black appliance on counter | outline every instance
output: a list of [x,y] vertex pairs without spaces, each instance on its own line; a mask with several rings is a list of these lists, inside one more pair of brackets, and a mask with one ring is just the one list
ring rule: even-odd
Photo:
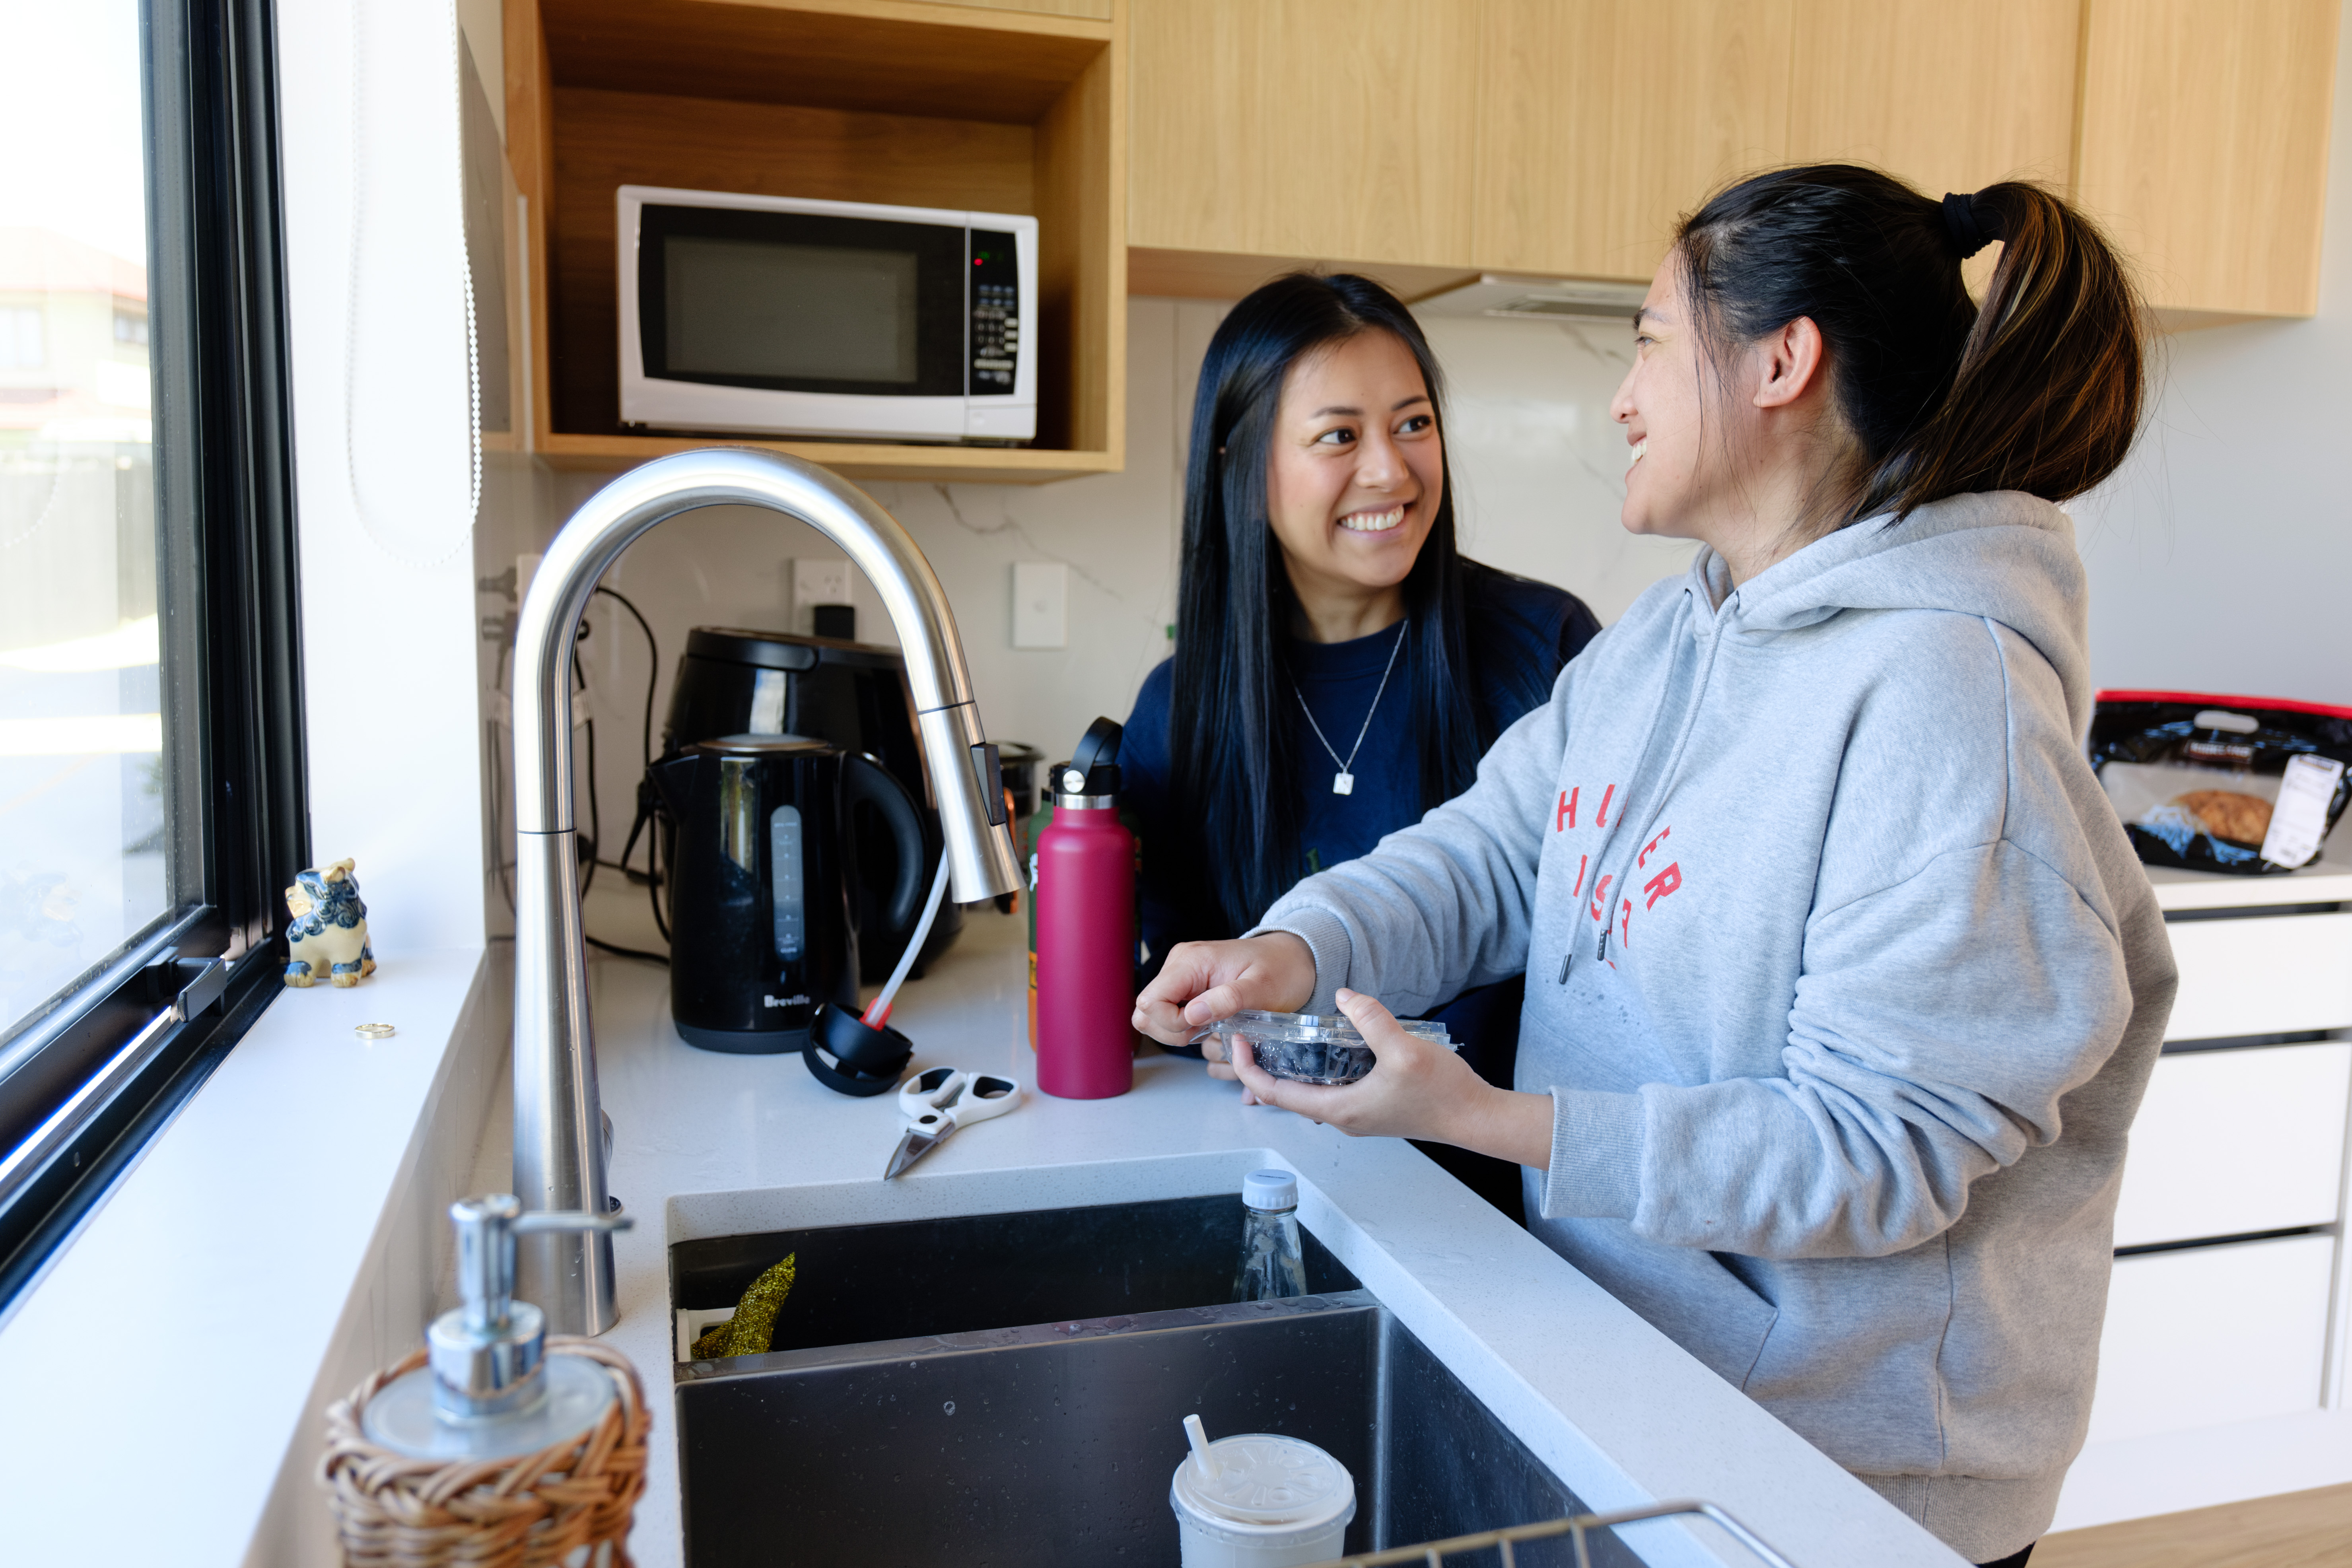
[[[943,850],[943,838],[922,759],[902,657],[895,648],[762,630],[699,627],[690,630],[663,729],[662,761],[680,756],[697,742],[720,736],[804,736],[876,759],[902,785],[916,805],[921,825],[921,863],[913,875],[919,891],[927,892]],[[852,844],[851,910],[859,938],[857,979],[874,984],[887,979],[902,952],[921,903],[895,918],[896,889],[907,880],[898,842],[884,813],[871,798],[860,795],[845,812]],[[911,973],[919,978],[962,930],[963,910],[952,901],[944,902]],[[656,816],[667,863],[676,866],[676,817]]]
[[894,841],[896,870],[880,914],[882,929],[908,930],[921,898],[922,828],[915,802],[883,765],[821,741],[793,735],[739,734],[698,742],[649,769],[648,775],[677,830],[669,873],[673,1020],[686,1041],[707,1050],[755,1054],[803,1050],[817,1007],[829,1001],[855,1014],[858,1007],[859,929],[851,913],[851,889],[864,881],[853,836],[843,826],[861,805],[872,807]]

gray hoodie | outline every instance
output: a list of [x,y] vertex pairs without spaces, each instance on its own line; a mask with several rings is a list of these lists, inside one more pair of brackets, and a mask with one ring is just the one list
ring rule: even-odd
[[1968,495],[1843,529],[1733,589],[1720,558],[1704,550],[1685,577],[1657,584],[1562,673],[1549,703],[1513,726],[1483,760],[1475,786],[1362,858],[1298,884],[1264,920],[1311,945],[1321,1012],[1344,984],[1411,1016],[1467,986],[1528,973],[1517,1087],[1554,1098],[1550,1169],[1526,1173],[1532,1227],[1560,1254],[1968,1558],[2013,1553],[2044,1530],[2089,1416],[2126,1137],[2159,1047],[2176,975],[2154,894],[2077,744],[2090,716],[2084,574],[2065,513],[2029,495]]

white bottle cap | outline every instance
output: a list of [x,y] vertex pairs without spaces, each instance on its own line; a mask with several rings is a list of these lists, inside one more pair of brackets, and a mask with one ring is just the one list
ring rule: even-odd
[[1245,1205],[1251,1208],[1266,1211],[1277,1211],[1296,1208],[1297,1202],[1297,1179],[1291,1172],[1266,1168],[1245,1175],[1242,1193]]
[[1179,1467],[1171,1483],[1171,1504],[1179,1514],[1221,1540],[1270,1544],[1282,1536],[1303,1535],[1345,1524],[1355,1516],[1353,1479],[1347,1468],[1318,1446],[1298,1439],[1265,1433],[1222,1437],[1210,1446],[1217,1469],[1205,1477],[1195,1460],[1189,1458]]

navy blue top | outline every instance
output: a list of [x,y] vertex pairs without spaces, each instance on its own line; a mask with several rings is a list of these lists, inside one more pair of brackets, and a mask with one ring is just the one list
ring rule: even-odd
[[[1402,623],[1371,636],[1335,645],[1288,638],[1282,654],[1298,693],[1282,692],[1292,726],[1290,747],[1300,771],[1291,782],[1301,834],[1299,862],[1302,876],[1364,855],[1384,836],[1421,820],[1420,749],[1404,729],[1410,706],[1408,673],[1400,668],[1375,705],[1373,700],[1404,629]],[[1163,661],[1147,676],[1126,725],[1119,756],[1123,805],[1134,811],[1141,836],[1141,928],[1148,975],[1176,942],[1233,936],[1220,915],[1202,902],[1204,879],[1168,862],[1182,853],[1187,836],[1178,831],[1170,740],[1172,659]],[[1464,561],[1465,608],[1475,627],[1522,639],[1549,687],[1559,671],[1601,629],[1590,609],[1571,593]],[[1348,758],[1361,729],[1364,742],[1353,758],[1353,791],[1342,796],[1331,788],[1339,768],[1307,721],[1300,698],[1339,756]],[[1507,727],[1528,710],[1524,701],[1498,693],[1495,701],[1499,727]]]

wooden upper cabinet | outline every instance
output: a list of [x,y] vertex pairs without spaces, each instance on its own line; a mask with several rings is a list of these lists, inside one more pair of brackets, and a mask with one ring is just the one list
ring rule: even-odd
[[[1118,470],[1124,459],[1127,67],[1123,23],[1096,0],[933,4],[914,0],[504,0],[508,148],[526,211],[535,453],[554,465],[608,469],[714,440],[782,449],[857,478],[1032,482]],[[1039,224],[1036,308],[1024,329],[1039,345],[1037,440],[1022,447],[749,438],[734,435],[645,430],[620,420],[617,187],[630,184],[1035,216]]]
[[1854,162],[1883,167],[1934,198],[2023,176],[2065,190],[2071,181],[2081,0],[1797,0],[1787,156],[1796,162]]
[[1137,0],[1129,15],[1134,73],[1129,235],[1132,245],[1181,251],[1465,266],[1471,251],[1471,138],[1462,133],[1476,94],[1475,31],[1461,7],[1416,0]]
[[2336,0],[2087,0],[2076,184],[2078,197],[2135,259],[2151,303],[2188,319],[2312,314],[2315,310],[2339,7]]
[[1237,294],[1281,259],[1360,264],[1414,293],[1482,269],[1575,278],[1646,279],[1663,256],[1675,221],[1730,176],[1788,162],[1850,161],[1886,168],[1931,197],[2023,176],[2074,194],[2134,259],[2152,302],[2175,324],[2315,310],[2339,0],[1129,0],[1134,79],[1129,223],[1139,288]]
[[1728,175],[1785,159],[1793,0],[1495,0],[1475,8],[1481,89],[1476,109],[1475,198],[1470,254],[1480,267],[1509,271],[1647,279],[1665,251],[1675,220]]

